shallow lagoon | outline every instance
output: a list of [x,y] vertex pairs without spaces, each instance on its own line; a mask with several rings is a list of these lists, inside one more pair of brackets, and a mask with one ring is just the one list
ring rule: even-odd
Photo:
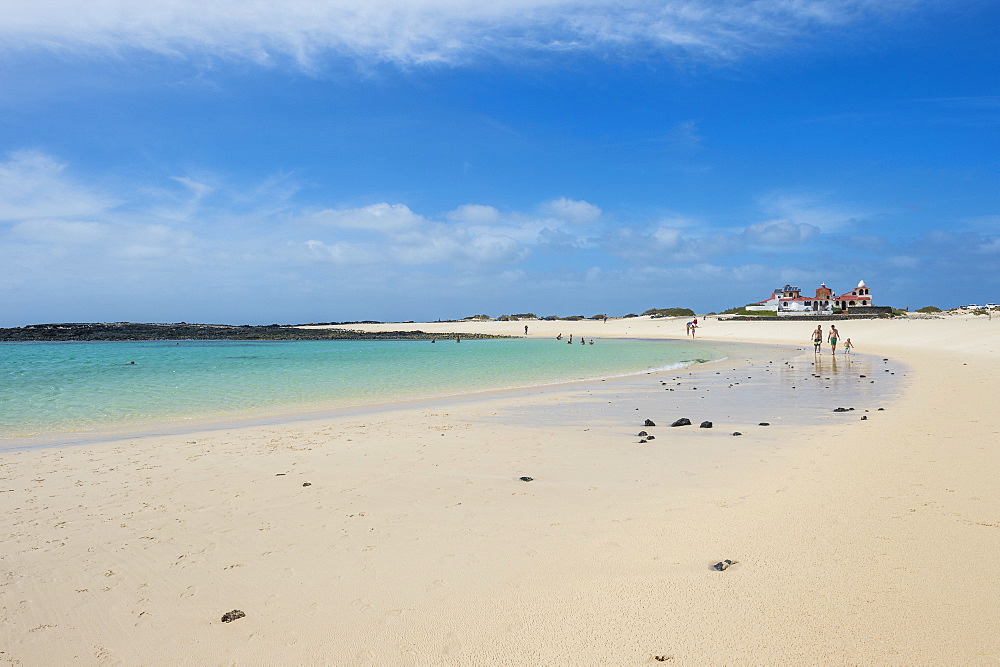
[[682,367],[723,357],[717,346],[682,341],[596,340],[594,345],[532,339],[465,340],[439,339],[435,344],[428,341],[162,341],[0,344],[0,439],[130,429],[195,420],[235,419],[373,404],[610,377]]

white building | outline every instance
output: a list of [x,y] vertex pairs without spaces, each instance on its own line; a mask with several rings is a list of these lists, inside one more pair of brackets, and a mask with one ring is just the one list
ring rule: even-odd
[[817,288],[814,296],[802,296],[800,288],[789,285],[774,290],[768,299],[746,307],[747,311],[776,311],[778,315],[787,315],[832,314],[846,311],[851,307],[873,305],[870,291],[862,279],[856,289],[835,297],[833,291],[824,284]]

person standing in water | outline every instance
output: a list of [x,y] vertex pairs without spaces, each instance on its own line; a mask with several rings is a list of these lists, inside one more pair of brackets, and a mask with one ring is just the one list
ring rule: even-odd
[[849,338],[845,340],[844,345],[844,353],[845,355],[849,355],[853,346],[852,342],[850,338]]
[[835,354],[838,340],[839,338],[839,333],[835,326],[836,325],[831,325],[829,336],[828,340],[832,347],[831,354]]
[[823,338],[822,328],[821,325],[817,325],[816,329],[814,330],[812,335],[814,346],[814,353],[819,353],[822,344]]

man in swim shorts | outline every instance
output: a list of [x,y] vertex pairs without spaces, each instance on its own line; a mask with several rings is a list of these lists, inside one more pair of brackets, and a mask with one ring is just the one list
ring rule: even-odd
[[814,346],[814,353],[819,353],[822,342],[823,336],[821,325],[818,325],[816,329],[814,330],[812,335]]
[[838,340],[839,336],[839,333],[835,326],[832,325],[830,329],[829,338],[828,340],[832,347],[831,354],[835,354]]

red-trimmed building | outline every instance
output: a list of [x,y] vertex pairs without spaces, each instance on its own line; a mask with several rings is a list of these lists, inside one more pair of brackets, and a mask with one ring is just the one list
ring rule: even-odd
[[800,288],[789,285],[773,290],[770,298],[745,308],[750,311],[776,311],[778,315],[831,314],[838,312],[847,312],[850,307],[872,306],[872,297],[863,279],[854,290],[835,297],[833,291],[824,284],[817,288],[814,296],[802,296]]

